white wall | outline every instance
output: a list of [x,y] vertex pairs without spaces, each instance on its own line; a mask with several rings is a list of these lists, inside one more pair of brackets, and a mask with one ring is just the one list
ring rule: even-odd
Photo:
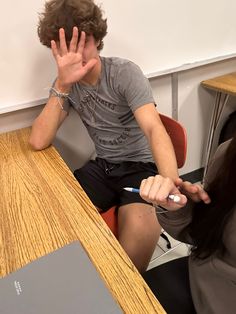
[[[235,16],[236,0],[200,0],[196,1],[182,0],[118,0],[95,0],[101,5],[108,20],[108,33],[104,40],[105,44],[102,54],[108,56],[121,56],[134,61],[140,66],[146,75],[150,77],[158,71],[165,71],[169,69],[210,59],[228,56],[236,53],[236,44],[235,37],[236,21]],[[9,0],[2,3],[0,13],[0,36],[1,40],[0,51],[0,112],[14,111],[18,107],[30,107],[32,103],[41,104],[48,95],[48,89],[51,85],[56,75],[56,67],[50,50],[40,44],[37,34],[38,13],[43,11],[45,0],[27,0],[21,1]]]
[[0,114],[0,133],[11,131],[26,127],[32,125],[32,123],[42,109],[42,106],[39,106],[31,108],[16,111],[3,114]]
[[[215,92],[206,89],[199,85],[200,81],[207,79],[228,73],[236,71],[236,60],[229,61],[221,62],[215,64],[197,68],[179,74],[179,119],[187,129],[188,137],[188,156],[186,164],[182,171],[186,173],[199,168],[203,165],[202,161],[205,150],[213,106],[215,98]],[[233,99],[234,106],[228,106],[228,108],[236,110],[236,98]],[[223,112],[223,120],[225,120],[225,115]]]
[[[215,92],[207,90],[200,86],[200,82],[205,79],[236,71],[236,60],[232,59],[181,72],[178,74],[179,84],[178,95],[179,121],[186,127],[188,138],[188,151],[186,164],[181,171],[181,174],[196,170],[202,166],[202,156],[204,149],[209,128],[210,118],[213,107]],[[66,121],[59,131],[55,144],[58,149],[69,166],[72,170],[83,165],[88,158],[94,153],[94,147],[87,133],[78,117],[77,113],[72,112],[66,120]],[[42,108],[36,107],[29,109],[21,110],[14,112],[0,115],[0,132],[16,129],[31,125],[33,120]],[[171,94],[171,78],[169,74],[165,76],[150,80],[154,95],[159,111],[171,116],[172,101]],[[236,98],[231,98],[228,113],[233,110],[236,110]]]
[[236,25],[235,14],[236,4],[235,0],[200,0],[196,1],[182,0],[145,0],[96,0],[96,2],[101,4],[106,16],[108,20],[108,33],[105,39],[103,54],[109,56],[119,56],[132,60],[140,66],[146,75],[147,74],[180,66],[184,64],[192,63],[233,53],[236,51],[235,30]]
[[25,0],[23,1],[9,0],[1,2],[0,19],[0,36],[1,40],[0,51],[0,71],[1,75],[0,80],[1,91],[0,96],[0,111],[9,110],[17,106],[23,107],[33,101],[40,103],[41,99],[47,97],[52,81],[56,74],[56,69],[49,50],[41,45],[37,35],[38,13],[42,11],[44,0]]

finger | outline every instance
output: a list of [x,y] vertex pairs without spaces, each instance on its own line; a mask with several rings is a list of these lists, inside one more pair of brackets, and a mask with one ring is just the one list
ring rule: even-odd
[[154,202],[157,200],[159,200],[159,191],[162,184],[163,178],[162,176],[158,175],[154,176],[156,177],[151,177],[147,179],[149,181],[150,185],[149,194],[148,196],[151,201]]
[[181,185],[183,182],[184,181],[180,178],[176,178],[174,181],[174,182],[177,187],[180,186],[181,186]]
[[67,45],[66,43],[65,32],[63,28],[60,28],[59,31],[59,40],[60,50],[61,56],[62,56],[68,53]]
[[148,187],[146,187],[145,193],[148,193],[144,196],[146,196],[150,202],[157,204],[161,203],[165,205],[168,201],[168,196],[170,192],[179,193],[179,191],[176,187],[171,179],[162,177],[163,176],[157,175],[154,177],[149,177],[146,182],[147,182]]
[[188,194],[193,194],[198,192],[198,186],[196,184],[192,184],[192,183],[188,181],[185,181],[181,183],[180,186],[179,185],[181,191]]
[[[162,184],[161,185],[159,189],[158,196],[157,194],[156,200],[159,204],[160,201],[162,204],[174,202],[175,203],[181,204],[183,203],[181,200],[182,197],[179,191],[179,190],[174,183],[172,179],[168,178],[163,178]],[[186,198],[184,195],[184,202]],[[171,194],[172,198],[169,197]]]
[[199,200],[203,201],[204,203],[209,204],[211,201],[210,197],[206,191],[200,186],[198,186],[198,196]]
[[51,49],[54,57],[56,60],[59,55],[58,49],[55,41],[53,40],[51,40]]
[[144,188],[146,181],[146,179],[143,179],[141,182],[139,189],[140,191],[141,192]]
[[173,200],[169,200],[168,203],[169,207],[170,205],[172,206],[176,206],[174,207],[178,209],[181,208],[187,204],[187,197],[185,195],[181,194],[176,194],[174,195],[179,197],[179,198],[178,202],[174,202]]
[[76,52],[78,41],[78,29],[77,27],[73,27],[73,31],[72,36],[70,43],[69,50],[71,52]]
[[145,200],[152,203],[156,203],[156,199],[158,199],[158,194],[162,179],[162,177],[157,175],[158,176],[151,176],[146,179],[140,194]]
[[85,74],[92,70],[92,68],[96,65],[97,61],[96,59],[92,59],[90,60],[89,60],[83,68]]
[[142,186],[140,192],[140,196],[148,202],[157,204],[158,195],[161,184],[162,177],[158,175],[154,176],[151,176],[144,180],[143,181]]
[[181,184],[180,189],[181,191],[194,201],[197,202],[202,201],[207,204],[211,202],[211,200],[207,192],[203,189],[201,185],[197,184],[193,184],[187,181]]
[[139,186],[140,193],[144,194],[143,193],[146,189],[147,191],[147,184],[148,186],[147,181],[147,179],[143,179],[141,182],[140,187]]
[[85,44],[85,40],[86,36],[84,31],[81,31],[80,37],[77,50],[78,53],[82,54],[84,49]]
[[187,197],[185,195],[178,193],[180,194],[175,194],[179,199],[178,203],[171,201],[173,200],[169,200],[166,202],[159,202],[157,206],[159,205],[164,208],[170,211],[174,211],[179,209],[185,206],[187,202]]
[[174,192],[177,193],[175,192],[179,193],[178,189],[175,186],[173,182],[170,178],[162,178],[161,184],[160,184],[158,192],[156,195],[156,200],[158,203],[160,202],[164,203],[163,204],[168,202],[168,195]]
[[148,179],[143,179],[140,185],[140,196],[147,201],[149,201],[149,192],[154,180],[154,177],[152,176],[150,177],[146,178]]
[[180,208],[186,205],[187,201],[188,200],[186,196],[180,193],[176,194],[173,195],[176,197],[178,197],[178,202],[177,202],[173,200],[168,198],[168,200],[167,205],[174,208]]

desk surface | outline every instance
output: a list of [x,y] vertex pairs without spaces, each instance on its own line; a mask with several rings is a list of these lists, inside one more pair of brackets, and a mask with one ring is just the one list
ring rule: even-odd
[[85,249],[117,301],[125,313],[166,313],[152,293],[103,220],[55,149],[51,147],[43,151],[37,152],[31,150],[28,144],[30,129],[28,128],[0,135],[0,176],[1,180],[0,193],[0,277],[18,269],[26,264],[75,240],[80,240]]
[[201,84],[205,87],[216,91],[221,92],[235,96],[236,94],[236,72],[234,72],[232,73],[220,76],[210,79],[202,81]]

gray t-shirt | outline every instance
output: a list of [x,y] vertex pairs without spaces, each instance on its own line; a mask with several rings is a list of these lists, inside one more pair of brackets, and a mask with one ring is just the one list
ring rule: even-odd
[[65,110],[69,110],[71,104],[79,114],[91,137],[95,145],[97,156],[111,162],[116,163],[124,161],[132,161],[153,162],[153,159],[148,142],[145,136],[137,123],[133,113],[135,110],[143,105],[154,102],[151,89],[148,80],[143,74],[139,67],[132,62],[124,59],[116,58],[109,58],[101,57],[102,69],[100,78],[97,86],[89,86],[76,83],[72,86],[70,97],[71,101],[66,101],[64,105]]

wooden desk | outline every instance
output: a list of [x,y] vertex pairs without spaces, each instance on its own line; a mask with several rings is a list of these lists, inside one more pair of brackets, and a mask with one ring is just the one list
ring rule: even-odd
[[216,95],[215,100],[214,107],[210,124],[210,129],[207,143],[206,152],[205,164],[204,175],[205,176],[208,167],[209,161],[213,153],[212,148],[213,141],[217,127],[221,117],[224,108],[228,100],[229,96],[236,96],[236,72],[224,75],[203,81],[200,83],[205,87],[212,90],[216,91]]
[[166,313],[163,309],[119,244],[103,220],[55,149],[51,147],[41,152],[33,152],[28,144],[30,129],[28,128],[0,135],[0,176],[1,180],[0,195],[0,276],[4,276],[30,262],[75,240],[80,240],[85,249],[117,301],[125,313],[148,313]]

